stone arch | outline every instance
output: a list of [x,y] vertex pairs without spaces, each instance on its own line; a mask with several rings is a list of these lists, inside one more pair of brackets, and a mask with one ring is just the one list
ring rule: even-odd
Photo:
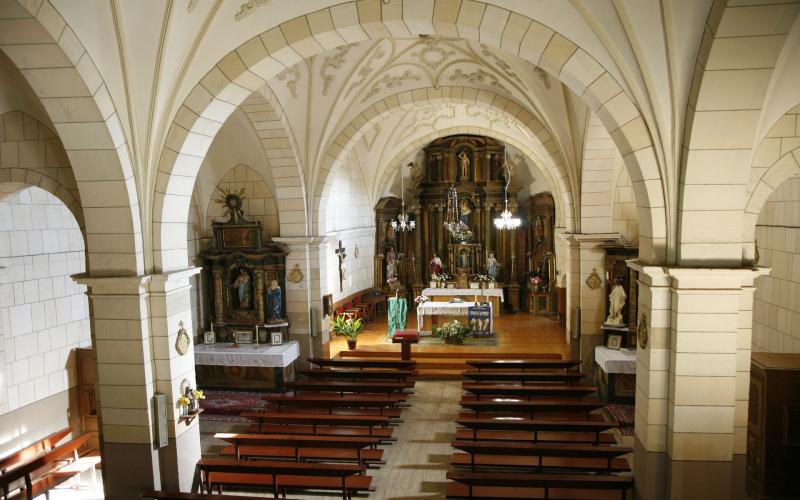
[[189,196],[179,176],[194,174],[213,136],[230,113],[250,94],[287,67],[309,57],[348,43],[371,38],[437,35],[474,40],[521,57],[557,78],[585,100],[610,132],[634,180],[638,209],[642,226],[640,259],[649,263],[664,262],[670,253],[668,246],[675,247],[669,234],[663,182],[648,126],[633,101],[611,75],[585,50],[552,29],[526,16],[476,0],[461,7],[439,1],[429,9],[397,9],[391,5],[375,2],[346,2],[291,19],[249,40],[223,57],[198,83],[183,102],[170,128],[159,166],[160,183],[154,206],[154,221],[156,266],[166,269],[175,267],[186,261],[185,248],[167,246],[165,240],[175,224],[185,224]]
[[619,160],[619,154],[613,141],[602,123],[594,113],[590,113],[585,130],[580,182],[580,233],[608,233],[613,232],[613,207],[616,185],[620,170],[623,166]]
[[142,235],[135,179],[122,126],[106,86],[87,51],[50,1],[10,4],[4,11],[8,17],[0,20],[0,48],[20,71],[42,103],[50,118],[67,153],[80,192],[87,238],[88,271],[93,275],[135,275],[144,272]]
[[[711,8],[698,55],[688,104],[684,137],[679,214],[679,263],[687,265],[699,264],[711,257],[716,265],[740,266],[742,260],[742,235],[749,231],[743,221],[742,212],[747,202],[746,190],[762,110],[784,42],[800,12],[798,3],[742,6],[716,0]],[[724,176],[719,176],[721,164],[726,166]]]
[[57,136],[44,124],[32,116],[22,111],[12,111],[0,115],[0,142],[4,142],[4,147],[0,149],[0,182],[18,183],[41,188],[60,199],[73,215],[81,229],[85,228],[84,218],[78,188],[64,148]]
[[[534,153],[532,148],[515,141],[515,145],[551,174],[559,188],[555,191],[558,197],[563,191],[571,206],[572,193],[569,175],[556,141],[542,123],[533,115],[522,110],[521,106],[508,99],[488,91],[468,87],[448,86],[436,89],[432,88],[401,92],[378,101],[351,120],[331,143],[323,156],[322,164],[316,181],[314,207],[314,220],[322,232],[323,228],[323,212],[330,185],[328,181],[330,175],[341,162],[368,125],[399,109],[413,109],[413,106],[424,106],[442,102],[451,102],[484,105],[495,110],[505,116],[516,120],[540,141],[539,153]],[[507,140],[509,134],[492,131],[498,139]]]

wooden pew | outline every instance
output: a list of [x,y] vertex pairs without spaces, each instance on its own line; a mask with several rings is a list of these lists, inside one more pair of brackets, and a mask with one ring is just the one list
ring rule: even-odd
[[574,383],[579,382],[582,378],[586,377],[586,373],[572,370],[568,371],[563,370],[559,371],[521,371],[499,370],[486,370],[482,371],[464,371],[463,376],[478,383],[485,382],[507,381],[524,383],[529,382],[551,382]]
[[562,401],[554,400],[535,400],[504,398],[480,398],[469,399],[465,398],[460,401],[460,405],[464,408],[473,411],[476,417],[480,417],[481,413],[512,413],[525,414],[533,418],[536,414],[545,413],[571,413],[584,414],[588,420],[591,412],[603,407],[607,404],[598,400],[583,400],[579,401],[569,400]]
[[479,397],[487,395],[498,396],[504,395],[530,398],[542,396],[551,397],[555,396],[564,397],[574,397],[579,398],[597,392],[597,388],[593,386],[553,384],[547,385],[522,385],[500,384],[476,384],[464,383],[461,388],[467,392],[475,395]]
[[157,500],[263,500],[264,496],[255,497],[251,496],[227,495],[196,493],[170,492],[163,491],[148,491],[142,494],[142,498]]
[[[447,478],[456,482],[447,485],[447,498],[473,498],[490,499],[507,498],[512,491],[517,498],[562,498],[552,490],[578,490],[591,491],[591,498],[598,500],[609,497],[600,496],[604,490],[608,492],[618,491],[618,498],[625,500],[628,492],[633,486],[633,478],[629,476],[552,473],[470,472],[464,471],[447,472]],[[527,495],[522,497],[529,488],[543,490],[538,496]]]
[[201,483],[209,494],[216,487],[219,493],[223,486],[264,486],[272,488],[275,498],[279,498],[279,492],[288,488],[338,490],[342,491],[342,499],[347,500],[353,492],[370,490],[372,477],[364,475],[366,469],[362,466],[347,464],[328,464],[273,460],[259,461],[241,461],[217,459],[200,459],[197,464],[201,477]]
[[270,424],[282,426],[299,426],[310,427],[311,434],[316,435],[320,434],[329,435],[328,427],[367,427],[369,436],[381,437],[375,432],[375,427],[387,427],[390,423],[390,418],[386,416],[334,415],[301,413],[275,413],[271,412],[261,413],[245,412],[240,416],[254,420],[259,423],[259,433],[265,433],[265,425]]
[[361,369],[376,368],[383,369],[414,370],[416,366],[416,362],[412,360],[369,359],[341,358],[309,358],[309,363],[322,367],[333,367],[338,368]]
[[502,360],[467,360],[465,364],[479,370],[509,370],[550,369],[572,369],[580,366],[581,360],[522,360],[504,359]]
[[514,431],[526,433],[533,433],[533,442],[539,442],[539,432],[556,432],[589,433],[596,435],[594,442],[600,442],[600,434],[604,431],[618,427],[617,422],[588,420],[541,420],[497,418],[461,418],[456,420],[456,423],[471,430],[473,440],[478,440],[478,431]]
[[396,405],[405,400],[393,397],[377,396],[355,396],[341,397],[337,395],[317,394],[301,394],[296,396],[286,395],[274,395],[264,396],[262,399],[268,402],[279,411],[286,407],[319,408],[327,409],[329,414],[333,414],[333,408],[366,408],[376,409],[378,414],[393,417],[399,416],[400,412]]
[[[26,498],[31,499],[50,490],[76,474],[58,474],[59,469],[79,460],[78,450],[88,442],[92,435],[88,433],[71,440],[46,452],[29,458],[0,476],[0,489],[8,499]],[[19,482],[24,482],[18,493],[8,495],[12,487]]]
[[286,387],[292,390],[296,393],[300,391],[319,392],[331,392],[343,394],[348,393],[395,393],[399,396],[406,394],[405,390],[414,387],[406,382],[346,381],[299,381],[297,382],[286,382]]
[[55,432],[29,445],[22,449],[5,456],[0,461],[0,474],[4,473],[8,470],[30,458],[43,452],[51,450],[64,438],[73,431],[68,427]]
[[[578,445],[522,442],[499,443],[495,441],[479,441],[457,440],[451,445],[455,448],[467,452],[454,454],[451,461],[454,466],[467,466],[474,470],[476,466],[509,467],[520,468],[524,467],[542,469],[546,468],[557,469],[575,469],[603,473],[630,471],[629,463],[620,456],[633,452],[631,448],[609,445]],[[536,457],[539,461],[529,460]]]
[[376,463],[381,463],[383,450],[375,449],[381,442],[380,438],[359,437],[288,435],[216,433],[215,437],[231,444],[233,446],[223,448],[222,455],[232,454],[236,460],[250,457],[292,459],[299,462],[306,459],[336,461],[353,461],[365,466],[365,462]]
[[[372,380],[394,380],[400,382],[407,381],[413,378],[418,373],[414,370],[404,370],[396,369],[392,370],[380,369],[360,370],[362,369],[334,369],[321,368],[317,369],[300,369],[296,370],[297,375],[302,375],[310,379],[319,379],[324,380],[339,379],[355,381]],[[413,388],[413,382],[408,382],[410,383]]]

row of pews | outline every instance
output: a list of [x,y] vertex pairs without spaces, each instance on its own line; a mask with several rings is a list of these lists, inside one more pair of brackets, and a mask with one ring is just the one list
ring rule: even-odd
[[72,439],[67,439],[72,432],[72,428],[64,428],[28,445],[21,449],[0,459],[0,497],[5,500],[31,499],[43,494],[49,498],[49,491],[59,485],[69,480],[77,478],[82,472],[90,470],[95,480],[95,467],[101,462],[97,453],[87,449],[86,445],[92,436],[88,433]]
[[248,412],[241,414],[253,422],[246,433],[219,433],[214,436],[228,443],[220,452],[220,458],[202,458],[197,464],[200,493],[146,492],[143,497],[157,499],[221,499],[224,492],[254,490],[270,490],[275,498],[286,497],[287,490],[305,497],[313,491],[339,491],[345,500],[356,494],[373,491],[372,478],[367,472],[384,464],[382,448],[395,441],[394,432],[401,419],[401,412],[413,390],[416,371],[414,361],[339,359],[309,359],[314,368],[297,371],[303,378],[287,385],[291,393],[263,396],[269,404],[265,412]]
[[580,361],[536,360],[477,360],[466,362],[470,368],[464,372],[462,411],[456,421],[459,427],[452,446],[457,450],[452,457],[453,470],[448,473],[447,497],[485,499],[511,498],[554,499],[628,499],[633,483],[628,462],[622,457],[632,449],[617,445],[613,434],[608,431],[616,427],[616,422],[608,421],[601,410],[605,404],[595,398],[596,388],[582,384],[585,374],[579,371]]

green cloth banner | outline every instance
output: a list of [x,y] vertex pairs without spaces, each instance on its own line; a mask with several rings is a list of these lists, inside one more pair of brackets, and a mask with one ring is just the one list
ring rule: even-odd
[[388,301],[388,333],[389,337],[393,337],[395,331],[399,329],[406,329],[407,301],[405,298],[390,298]]

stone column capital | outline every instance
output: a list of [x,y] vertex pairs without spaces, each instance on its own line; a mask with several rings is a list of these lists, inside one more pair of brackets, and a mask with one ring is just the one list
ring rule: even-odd
[[134,276],[94,276],[84,273],[70,276],[76,283],[87,286],[90,290],[90,295],[141,295],[156,291],[164,292],[189,285],[188,279],[201,272],[202,268],[198,267],[190,267],[190,268],[163,273]]
[[330,240],[325,236],[302,236],[300,237],[279,237],[273,238],[273,241],[284,245],[288,247],[289,251],[307,250],[309,247],[325,243],[326,243]]
[[596,233],[592,234],[578,233],[564,233],[563,237],[569,242],[571,246],[588,247],[594,247],[605,244],[622,244],[623,242],[620,233]]

